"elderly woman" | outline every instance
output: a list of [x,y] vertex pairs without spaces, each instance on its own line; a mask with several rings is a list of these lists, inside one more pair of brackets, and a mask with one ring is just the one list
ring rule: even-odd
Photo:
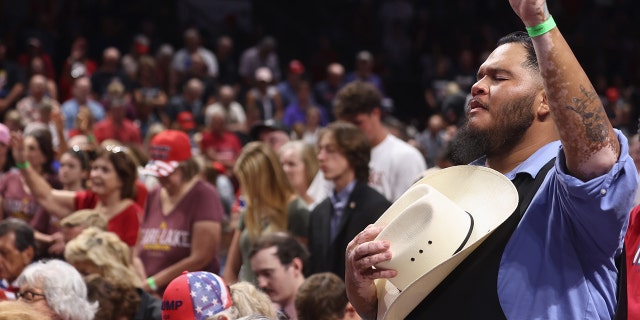
[[19,277],[17,282],[20,289],[18,293],[19,300],[23,301],[31,305],[35,309],[40,311],[46,315],[51,319],[62,320],[70,319],[77,320],[92,320],[98,308],[98,304],[87,301],[87,287],[80,273],[72,265],[60,260],[49,260],[36,262],[28,266]]

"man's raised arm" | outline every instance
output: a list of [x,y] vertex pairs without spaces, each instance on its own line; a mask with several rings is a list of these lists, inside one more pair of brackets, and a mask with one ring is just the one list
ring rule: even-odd
[[533,41],[552,117],[560,135],[566,157],[566,166],[572,175],[585,181],[608,172],[618,158],[620,151],[619,142],[608,119],[603,106],[593,86],[549,14],[545,0],[509,0],[511,5],[516,14],[520,17]]

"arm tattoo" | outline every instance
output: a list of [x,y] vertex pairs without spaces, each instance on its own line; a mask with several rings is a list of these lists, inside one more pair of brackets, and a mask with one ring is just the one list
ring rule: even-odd
[[580,90],[583,96],[582,98],[573,98],[572,101],[574,105],[570,105],[566,107],[581,116],[582,122],[585,128],[585,132],[588,139],[592,142],[604,142],[608,136],[608,129],[606,123],[607,116],[605,114],[602,106],[598,106],[595,110],[589,110],[589,106],[595,103],[599,104],[600,103],[598,95],[592,91],[587,91],[587,89],[580,85]]

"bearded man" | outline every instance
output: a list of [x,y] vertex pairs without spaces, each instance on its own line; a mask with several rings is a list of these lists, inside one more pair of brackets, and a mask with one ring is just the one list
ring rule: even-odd
[[[413,307],[408,319],[611,319],[615,314],[617,270],[615,260],[620,254],[628,217],[638,180],[634,164],[628,153],[628,141],[621,132],[613,129],[595,90],[549,13],[545,0],[510,0],[510,5],[525,25],[528,33],[518,32],[504,37],[478,70],[477,81],[471,88],[472,98],[467,108],[467,122],[455,147],[462,159],[478,158],[471,164],[486,166],[502,173],[518,187],[524,181],[538,181],[541,185],[532,191],[528,203],[519,208],[421,302]],[[374,279],[394,278],[397,270],[371,267],[392,259],[389,241],[374,241],[383,228],[370,226],[352,240],[347,248],[346,281],[349,299],[360,315],[367,319],[376,318],[378,301]],[[501,201],[499,195],[485,201]],[[527,195],[520,193],[521,202]]]

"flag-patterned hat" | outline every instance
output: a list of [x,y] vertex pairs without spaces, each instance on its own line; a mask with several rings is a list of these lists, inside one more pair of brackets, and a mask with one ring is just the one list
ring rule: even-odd
[[222,278],[210,272],[186,272],[171,281],[164,292],[162,304],[162,320],[184,320],[189,319],[200,320],[204,320],[232,306],[231,296],[228,288]]

